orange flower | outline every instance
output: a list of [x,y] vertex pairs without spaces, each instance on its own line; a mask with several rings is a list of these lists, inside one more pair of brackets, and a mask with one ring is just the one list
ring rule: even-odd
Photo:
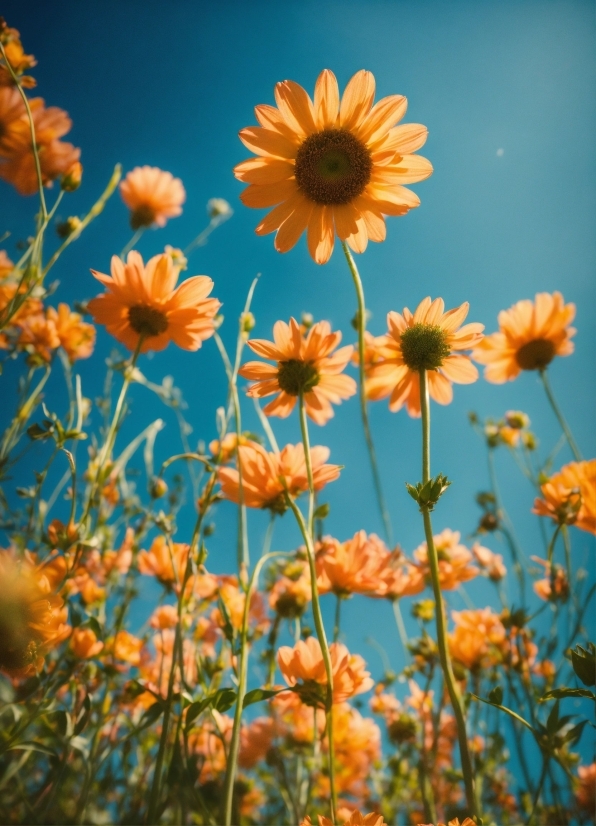
[[353,538],[342,543],[330,537],[325,538],[319,547],[316,558],[318,591],[322,594],[332,591],[338,595],[345,596],[354,593],[385,592],[380,573],[390,554],[382,540],[374,534],[367,535],[363,529],[355,534]]
[[203,759],[198,762],[201,767],[199,778],[201,784],[214,779],[225,772],[227,761],[226,747],[224,743],[229,743],[232,734],[233,722],[231,718],[214,710],[210,712],[212,719],[204,722],[198,729],[194,729],[188,738],[190,752],[198,755]]
[[[294,647],[282,646],[277,652],[277,660],[281,673],[289,686],[295,686],[301,681],[301,698],[308,704],[318,704],[322,696],[318,686],[327,686],[327,678],[320,644],[316,638],[311,636],[305,641],[299,640]],[[345,645],[338,643],[333,643],[329,646],[333,678],[333,703],[340,703],[353,696],[367,691],[372,687],[373,681],[365,668],[364,660],[358,655],[351,655]]]
[[213,287],[213,282],[208,276],[195,276],[187,279],[175,288],[179,272],[169,255],[163,254],[152,257],[145,266],[139,252],[130,251],[125,265],[116,255],[111,260],[111,277],[94,271],[93,275],[107,288],[107,292],[91,300],[88,305],[96,323],[105,325],[109,333],[131,350],[137,348],[141,335],[144,339],[140,351],[162,350],[172,341],[183,349],[193,351],[199,349],[203,341],[214,334],[213,319],[221,305],[216,298],[207,298]]
[[[303,444],[287,445],[279,452],[269,453],[255,441],[244,445],[238,447],[238,460],[241,465],[244,504],[248,507],[266,509],[282,514],[286,509],[286,490],[293,498],[308,490],[308,483]],[[328,483],[338,478],[340,470],[339,466],[325,463],[330,453],[328,447],[316,446],[311,449],[311,460],[315,490],[320,490]],[[236,503],[240,501],[240,483],[238,470],[231,468],[220,468],[217,473],[224,497]]]
[[[460,533],[446,529],[433,538],[439,561],[439,576],[441,588],[445,590],[453,590],[461,583],[469,580],[477,576],[479,572],[478,568],[470,564],[472,560],[472,553],[464,546],[459,544]],[[425,541],[414,551],[413,555],[425,577],[430,578],[430,573],[427,546]]]
[[[233,576],[221,577],[221,582],[217,592],[226,609],[232,627],[237,630],[241,630],[246,599],[246,593],[239,587],[237,577]],[[249,623],[256,635],[262,634],[267,628],[269,623],[262,594],[257,591],[253,591],[249,607]],[[219,607],[214,609],[211,616],[212,622],[220,628],[224,628],[225,622]]]
[[[354,810],[346,820],[345,818],[340,826],[387,826],[382,815],[378,813],[374,812],[363,814],[358,810]],[[319,826],[333,826],[332,820],[322,815],[318,815],[318,822]],[[302,821],[300,826],[312,826],[312,822],[310,816],[306,816]]]
[[222,464],[227,464],[235,455],[238,444],[246,445],[251,441],[248,437],[241,435],[240,437],[235,433],[227,433],[222,440],[214,440],[209,443],[209,450],[214,460]]
[[468,669],[487,668],[501,660],[500,653],[506,644],[506,631],[498,615],[489,608],[475,610],[453,611],[452,616],[455,623],[455,629],[448,637],[449,649],[452,657]]
[[143,641],[128,632],[124,630],[120,630],[111,642],[111,648],[115,658],[134,666],[138,666],[141,661],[141,650],[143,647]]
[[93,352],[96,333],[93,325],[82,321],[81,315],[75,312],[71,312],[69,306],[64,303],[60,303],[57,310],[51,307],[47,308],[46,317],[49,322],[53,322],[60,343],[71,362],[90,357]]
[[281,617],[291,619],[302,616],[312,597],[310,576],[308,567],[305,565],[298,571],[296,576],[284,575],[277,577],[269,595],[269,606]]
[[351,78],[340,102],[337,80],[331,70],[323,70],[316,82],[314,104],[305,90],[295,82],[288,80],[275,84],[276,107],[261,104],[254,109],[260,127],[244,128],[239,135],[244,145],[258,156],[238,164],[234,169],[237,179],[250,184],[240,196],[246,206],[258,208],[277,206],[257,225],[256,234],[263,235],[276,231],[275,248],[282,253],[290,250],[307,229],[309,253],[318,264],[326,263],[332,254],[335,234],[356,252],[364,252],[369,240],[380,242],[386,238],[385,215],[403,215],[420,204],[419,198],[403,186],[423,180],[433,172],[430,161],[412,154],[426,142],[427,128],[418,124],[395,125],[405,115],[407,99],[399,94],[383,98],[373,107],[375,80],[370,72],[361,70]]
[[480,566],[484,569],[491,580],[497,582],[505,577],[507,570],[503,562],[503,556],[499,554],[494,553],[489,549],[480,545],[479,543],[475,543],[471,549],[473,554]]
[[8,256],[5,250],[0,250],[0,280],[4,279],[11,274],[14,268],[14,264]]
[[544,601],[559,601],[566,602],[569,596],[570,586],[565,570],[559,565],[555,564],[554,569],[548,561],[532,555],[531,559],[545,568],[545,578],[535,581],[533,588],[537,596]]
[[551,518],[559,524],[573,524],[577,527],[592,534],[596,534],[596,459],[587,461],[573,462],[566,465],[557,473],[552,476],[540,488],[545,499],[535,498],[533,513]]
[[593,815],[596,808],[596,762],[592,764],[578,767],[578,773],[579,783],[575,795],[577,804],[581,810]]
[[262,717],[256,719],[246,726],[243,726],[241,730],[241,740],[240,751],[238,761],[240,767],[247,769],[252,768],[266,758],[268,752],[272,745],[276,730],[276,725],[274,720],[269,717]]
[[92,629],[88,628],[74,628],[70,644],[71,648],[75,656],[80,659],[89,659],[94,657],[101,652],[104,647],[104,643],[98,639]]
[[182,205],[187,197],[181,180],[175,177],[169,172],[163,171],[156,167],[144,166],[137,167],[127,174],[125,178],[120,184],[120,194],[125,204],[131,211],[130,219],[131,227],[135,230],[153,225],[160,227],[165,226],[168,218],[179,216],[182,212]]
[[153,628],[161,630],[175,628],[178,623],[178,613],[176,607],[172,605],[162,605],[155,609],[149,620],[149,625]]
[[254,361],[246,363],[239,371],[240,376],[255,381],[248,390],[248,396],[260,398],[278,394],[276,398],[264,408],[265,415],[286,418],[294,409],[298,396],[303,393],[306,412],[318,425],[323,425],[334,415],[331,403],[338,404],[356,393],[357,387],[353,378],[341,374],[350,360],[353,350],[353,345],[346,346],[331,355],[341,340],[341,332],[332,333],[329,323],[325,321],[316,323],[303,335],[301,327],[295,319],[291,317],[289,325],[282,321],[277,321],[273,328],[274,342],[260,339],[249,340],[248,345],[256,354],[278,362],[276,366]]
[[190,547],[188,544],[178,543],[172,543],[171,549],[163,535],[159,535],[153,541],[149,551],[142,550],[138,555],[137,562],[140,573],[145,575],[154,576],[164,585],[173,587],[178,592],[185,575]]
[[[5,157],[10,156],[12,151],[12,147],[21,134],[23,123],[23,117],[27,117],[25,107],[20,94],[17,89],[6,86],[0,87],[0,156]],[[33,109],[37,106],[36,102],[40,99],[34,99],[29,101]]]
[[[339,793],[357,798],[367,797],[367,782],[374,764],[381,758],[381,731],[372,719],[363,717],[357,709],[353,708],[347,703],[341,703],[335,707],[333,720],[336,769],[336,788]],[[315,796],[330,797],[329,781],[327,776],[319,776]],[[324,739],[323,748],[328,750],[328,740]]]
[[18,322],[20,333],[17,345],[32,354],[36,354],[44,361],[49,362],[55,350],[61,345],[54,321],[41,314],[26,316]]
[[0,593],[0,669],[15,677],[29,676],[43,668],[45,654],[70,635],[72,629],[67,624],[68,610],[62,598],[55,592],[56,585],[53,568],[44,571],[44,566],[37,566],[33,556],[17,560],[11,552],[0,549],[0,579],[2,586]]
[[[0,36],[4,49],[7,60],[14,72],[19,78],[20,85],[24,88],[33,88],[36,84],[35,79],[29,76],[23,74],[26,70],[35,66],[37,62],[33,55],[29,55],[25,54],[20,38],[20,34],[16,29],[3,25]],[[14,81],[6,65],[6,61],[0,57],[0,87],[5,86],[14,86]]]
[[119,550],[106,550],[103,555],[102,560],[103,571],[106,576],[110,574],[115,569],[119,575],[125,575],[129,570],[132,563],[135,533],[133,528],[129,527],[126,530],[124,539]]
[[453,397],[452,382],[464,384],[473,383],[478,377],[478,372],[468,356],[454,351],[469,350],[481,340],[484,326],[478,323],[470,323],[460,328],[468,313],[470,305],[466,302],[457,308],[444,312],[444,302],[440,298],[433,301],[428,296],[419,305],[414,314],[406,307],[402,314],[391,312],[387,315],[388,334],[368,346],[376,349],[376,356],[369,356],[370,362],[366,370],[366,392],[369,399],[378,400],[390,396],[389,409],[395,412],[405,404],[409,415],[415,417],[420,417],[420,369],[428,371],[429,396],[441,404],[449,404]]
[[[468,817],[467,816],[461,824],[459,818],[452,819],[448,822],[447,826],[475,826],[475,821]],[[444,823],[439,822],[436,826],[445,826]],[[426,826],[423,824],[418,824],[418,826]],[[428,824],[427,826],[432,826],[432,824]]]
[[575,304],[565,304],[560,292],[536,294],[534,303],[530,300],[519,301],[509,309],[498,313],[499,331],[485,337],[475,348],[472,355],[475,360],[486,365],[485,378],[490,382],[498,384],[513,380],[524,370],[544,370],[555,356],[566,356],[571,354],[575,348],[570,338],[577,332],[569,326],[575,315]]

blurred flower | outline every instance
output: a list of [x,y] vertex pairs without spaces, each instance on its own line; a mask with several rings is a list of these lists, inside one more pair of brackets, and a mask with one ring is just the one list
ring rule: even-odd
[[115,659],[125,662],[133,666],[138,666],[141,661],[141,651],[143,647],[143,641],[128,632],[124,630],[120,630],[113,639],[109,641],[108,649],[113,655]]
[[200,348],[203,341],[214,334],[213,319],[221,304],[216,298],[207,298],[213,287],[213,282],[208,276],[194,276],[185,280],[175,289],[178,271],[168,254],[153,256],[145,266],[139,253],[131,250],[125,263],[114,255],[111,262],[111,277],[92,270],[93,275],[107,288],[107,292],[91,300],[88,307],[96,322],[105,326],[109,333],[131,350],[135,350],[142,335],[141,352],[162,350],[172,341],[183,349],[194,351]]
[[121,545],[118,551],[114,550],[105,550],[102,557],[102,564],[105,575],[109,575],[112,570],[116,570],[119,575],[125,575],[129,570],[132,563],[135,534],[133,527],[128,527]]
[[[285,493],[295,497],[308,490],[308,483],[303,444],[287,445],[279,452],[268,452],[256,442],[238,446],[238,460],[241,464],[242,472],[243,501],[247,507],[269,509],[276,513],[283,513],[287,507]],[[330,452],[327,447],[316,446],[311,449],[311,460],[315,491],[321,490],[327,483],[338,478],[340,469],[337,465],[325,464]],[[217,473],[224,497],[236,503],[240,501],[240,482],[238,470],[231,468],[220,468]]]
[[368,399],[377,400],[390,396],[389,407],[393,413],[405,405],[410,416],[420,417],[420,369],[426,369],[430,397],[441,404],[449,404],[453,399],[452,382],[465,384],[472,383],[478,378],[478,372],[468,356],[453,351],[469,350],[481,340],[484,326],[478,323],[470,323],[460,328],[468,313],[469,305],[467,301],[458,308],[445,312],[443,299],[432,300],[428,296],[419,305],[414,314],[404,307],[403,315],[396,312],[390,312],[387,317],[389,331],[380,343],[378,338],[375,345],[377,355],[366,369],[366,391]]
[[[233,576],[222,577],[217,593],[224,605],[232,627],[239,631],[242,626],[246,597],[246,593],[239,586],[237,577]],[[269,623],[262,594],[254,589],[252,593],[249,609],[249,623],[255,634],[262,634],[267,628]],[[214,609],[211,618],[212,622],[221,628],[225,627],[225,620],[219,607]]]
[[235,455],[238,444],[245,445],[252,442],[247,436],[241,435],[240,437],[235,433],[227,433],[222,440],[214,440],[209,443],[209,450],[213,458],[221,464],[227,464]]
[[32,675],[43,667],[45,654],[70,635],[71,627],[67,625],[68,611],[63,599],[55,591],[56,584],[51,569],[36,565],[33,557],[18,560],[10,551],[0,550],[0,578],[2,585],[0,592],[0,669],[15,677],[22,677]]
[[[360,801],[369,796],[368,781],[374,765],[381,757],[381,732],[374,720],[362,716],[358,710],[345,703],[335,705],[333,712],[333,730],[336,768],[336,788],[339,794],[352,796]],[[318,781],[317,796],[330,797],[330,788],[327,776],[321,776]],[[328,742],[325,738],[323,748],[328,750]]]
[[480,545],[479,543],[474,543],[471,550],[476,560],[486,573],[491,580],[498,582],[506,576],[507,570],[503,562],[503,556],[499,554],[494,553],[489,549]]
[[176,217],[182,213],[182,205],[187,197],[181,180],[175,177],[169,172],[163,171],[156,167],[144,166],[135,168],[129,172],[119,186],[122,199],[131,212],[130,219],[131,226],[134,230],[155,225],[163,228],[169,218]]
[[191,754],[196,754],[203,758],[199,778],[200,784],[215,779],[226,771],[226,749],[232,734],[233,722],[231,718],[212,709],[211,714],[212,719],[205,720],[201,726],[192,730],[188,738],[189,750]]
[[104,647],[104,643],[100,640],[98,640],[96,635],[92,629],[88,628],[82,628],[78,627],[73,630],[72,636],[70,642],[70,646],[75,656],[80,659],[89,659],[94,657],[102,651]]
[[83,172],[82,164],[78,160],[73,162],[70,168],[64,171],[61,183],[61,189],[68,192],[72,192],[77,190],[81,184]]
[[141,550],[138,555],[137,562],[140,573],[149,576],[155,576],[162,584],[173,588],[178,593],[185,575],[190,547],[187,543],[173,543],[169,544],[163,535],[158,535],[153,541],[149,551]]
[[93,352],[96,334],[95,327],[91,324],[82,321],[80,313],[72,312],[66,303],[60,303],[57,310],[52,307],[48,307],[46,314],[48,322],[53,322],[58,337],[62,346],[71,362],[90,357]]
[[455,623],[454,631],[448,635],[449,650],[452,657],[467,668],[471,670],[482,668],[487,668],[501,660],[501,653],[506,643],[506,631],[498,615],[489,608],[473,610],[452,611],[452,617]]
[[572,524],[579,528],[592,534],[596,534],[596,459],[586,461],[572,462],[562,467],[560,471],[549,478],[547,482],[541,485],[541,489],[544,499],[535,498],[533,512],[538,515],[550,517],[559,524]]
[[575,797],[578,807],[592,816],[596,808],[596,762],[588,765],[578,767],[578,785],[575,793]]
[[272,744],[276,731],[275,721],[270,717],[261,717],[254,720],[248,725],[243,726],[241,730],[241,740],[238,761],[239,766],[246,769],[252,768],[260,762],[264,760]]
[[61,345],[54,320],[41,314],[23,317],[17,323],[20,333],[17,345],[31,354],[35,354],[48,363],[52,359],[53,352]]
[[336,76],[327,68],[320,74],[316,84],[314,102],[300,85],[288,80],[275,84],[276,107],[260,105],[254,109],[260,126],[242,129],[239,136],[245,146],[259,156],[238,164],[234,169],[237,179],[250,184],[240,195],[245,206],[259,208],[277,206],[258,225],[256,232],[262,236],[276,230],[275,247],[280,253],[290,250],[307,229],[310,256],[319,264],[326,263],[332,254],[335,234],[357,252],[364,252],[369,240],[384,241],[386,233],[384,215],[403,215],[420,203],[419,198],[402,185],[425,180],[433,171],[427,159],[412,154],[426,142],[427,128],[418,124],[394,126],[405,114],[408,100],[399,94],[383,98],[373,107],[375,80],[370,72],[361,70],[349,81],[341,101]]
[[[19,138],[22,129],[23,117],[27,118],[25,106],[20,94],[17,89],[6,86],[0,86],[0,156],[5,157],[10,156],[12,146]],[[34,102],[30,100],[30,105],[35,108]],[[2,71],[0,66],[0,79],[2,76]]]
[[188,262],[186,257],[181,249],[172,247],[171,245],[166,245],[164,250],[165,254],[170,256],[175,267],[177,267],[179,271],[185,271],[187,268]]
[[177,608],[173,605],[162,605],[155,609],[150,618],[149,623],[150,627],[157,629],[170,629],[175,628],[178,623],[178,613]]
[[[447,826],[476,826],[475,821],[468,817],[467,816],[461,824],[459,818],[449,820]],[[434,826],[431,824],[418,824],[418,826]],[[439,822],[436,826],[445,826],[444,823]]]
[[276,322],[273,329],[274,343],[260,339],[248,340],[248,346],[258,355],[277,362],[275,366],[256,361],[247,362],[239,370],[240,375],[255,382],[248,389],[248,396],[259,398],[277,394],[276,398],[264,408],[265,415],[286,418],[294,408],[298,397],[303,394],[306,412],[315,423],[323,426],[334,414],[331,403],[338,404],[356,393],[357,387],[353,378],[341,374],[350,360],[354,346],[348,345],[331,354],[341,341],[341,332],[332,333],[328,322],[323,321],[313,325],[304,336],[297,321],[291,317],[289,325],[282,321]]
[[[320,644],[317,639],[311,636],[305,641],[299,640],[294,647],[284,646],[280,647],[277,654],[278,665],[283,676],[289,686],[294,686],[300,683],[300,697],[308,704],[317,704],[324,695],[320,692],[320,686],[327,686],[327,677]],[[367,691],[372,687],[373,681],[365,668],[364,660],[358,655],[351,655],[346,647],[340,643],[333,643],[329,646],[333,678],[333,703],[340,703],[353,696]]]
[[515,379],[522,370],[544,370],[555,356],[568,356],[574,351],[574,344],[570,341],[576,330],[569,326],[575,315],[575,304],[565,304],[560,292],[536,294],[535,303],[530,300],[519,301],[508,310],[500,311],[498,318],[500,331],[489,335],[476,345],[472,355],[475,360],[485,365],[485,379],[498,384]]
[[5,250],[0,250],[0,280],[4,279],[11,274],[14,268],[14,264],[8,256]]
[[[363,814],[358,810],[354,810],[347,819],[342,819],[342,823],[338,826],[387,826],[383,818],[379,813],[373,812],[367,814]],[[318,814],[318,826],[333,826],[332,821],[328,818]],[[310,816],[306,816],[302,821],[300,826],[313,826]]]
[[230,205],[224,198],[213,198],[208,200],[207,205],[207,211],[211,219],[218,218],[225,218],[230,217],[233,213],[232,207]]
[[[469,580],[477,576],[479,572],[478,568],[471,564],[473,558],[471,552],[459,542],[461,533],[446,529],[433,538],[439,561],[439,577],[441,588],[445,590],[453,590],[461,583]],[[427,545],[425,541],[414,551],[413,555],[425,577],[430,580]]]
[[[30,68],[34,67],[37,63],[33,55],[26,55],[20,39],[20,34],[17,29],[2,25],[0,32],[0,40],[4,48],[6,59],[17,76],[20,85],[24,88],[33,88],[36,84],[35,78],[23,74]],[[9,86],[14,86],[14,81],[7,67],[4,59],[0,57],[0,87]]]
[[269,594],[269,605],[281,618],[294,619],[302,615],[311,599],[311,581],[308,566],[304,565],[296,579],[286,575],[278,576]]
[[546,560],[541,559],[537,556],[531,556],[531,559],[544,567],[545,571],[545,578],[538,580],[534,583],[533,588],[538,597],[545,601],[559,601],[566,602],[569,596],[570,590],[570,585],[565,570],[559,565],[555,564],[554,567]]

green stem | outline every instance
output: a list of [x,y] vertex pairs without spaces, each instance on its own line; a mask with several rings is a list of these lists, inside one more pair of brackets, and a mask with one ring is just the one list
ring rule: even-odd
[[[434,543],[431,519],[428,508],[421,508],[423,516],[424,526],[433,591],[436,605],[436,626],[440,660],[446,684],[456,720],[462,768],[468,809],[472,817],[478,817],[480,813],[476,794],[472,764],[467,739],[466,727],[460,693],[454,675],[448,647],[444,605],[440,585],[438,557]],[[431,477],[430,470],[430,411],[428,385],[426,370],[422,369],[420,373],[420,390],[422,425],[422,483],[427,483]]]
[[131,251],[140,239],[144,233],[146,227],[142,226],[135,232],[129,241],[122,250],[119,257],[124,260],[126,255]]
[[376,496],[383,523],[387,541],[392,546],[393,541],[391,521],[384,497],[377,461],[376,454],[369,423],[365,386],[365,361],[364,356],[365,348],[366,315],[365,300],[363,286],[355,261],[346,242],[342,241],[342,246],[354,284],[356,291],[358,307],[357,317],[358,327],[359,382],[359,391],[362,420],[366,444],[368,450]]
[[404,652],[406,666],[410,660],[410,653],[408,647],[408,638],[398,598],[392,600],[392,607],[396,624]]
[[336,605],[334,627],[333,641],[336,642],[338,641],[340,632],[341,612],[341,606],[342,600],[340,596],[336,594]]
[[540,371],[540,375],[548,400],[563,431],[576,461],[582,461],[582,456],[569,427],[555,398],[549,381],[546,369]]

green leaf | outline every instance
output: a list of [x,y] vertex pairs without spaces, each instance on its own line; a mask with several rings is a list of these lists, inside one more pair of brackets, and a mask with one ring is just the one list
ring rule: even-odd
[[237,692],[231,688],[224,688],[216,692],[216,697],[213,703],[213,708],[222,713],[230,709],[236,701],[237,697]]
[[489,702],[498,706],[501,706],[503,699],[503,690],[501,686],[497,686],[489,692],[488,697]]
[[594,700],[596,703],[596,695],[594,692],[587,689],[573,688],[567,688],[563,687],[549,691],[541,698],[541,701],[545,701],[555,699],[557,700],[571,697],[580,698],[588,698]]
[[313,514],[313,518],[318,519],[326,519],[330,512],[330,505],[327,503],[321,503],[316,509]]
[[591,686],[596,685],[596,648],[592,642],[589,642],[586,649],[578,644],[575,649],[571,651],[571,658],[574,671],[584,685]]
[[243,708],[258,702],[269,699],[277,695],[280,691],[284,691],[284,689],[274,690],[269,690],[258,688],[247,692],[244,698],[243,704]]
[[83,703],[83,708],[78,718],[74,727],[74,733],[76,737],[84,730],[90,718],[92,709],[91,702],[91,698],[89,694],[86,694]]
[[208,696],[199,701],[194,702],[188,707],[185,720],[186,720],[185,726],[186,732],[190,729],[195,719],[210,705],[213,700],[213,695],[208,695]]
[[7,751],[15,750],[32,751],[36,751],[57,758],[58,756],[54,750],[43,744],[32,741],[23,741],[23,742],[10,746]]

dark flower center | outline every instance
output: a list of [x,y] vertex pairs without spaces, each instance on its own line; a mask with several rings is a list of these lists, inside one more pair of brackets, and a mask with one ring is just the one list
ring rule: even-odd
[[418,323],[405,330],[400,337],[402,353],[405,363],[411,370],[418,371],[422,369],[429,370],[437,370],[443,363],[444,359],[450,355],[450,349],[445,332],[438,326]]
[[526,370],[542,370],[551,362],[555,355],[555,346],[552,341],[545,339],[537,339],[524,344],[516,353],[516,360],[521,369]]
[[281,389],[290,395],[294,396],[298,396],[301,392],[306,393],[319,383],[319,373],[312,363],[294,359],[279,363],[278,378],[278,382]]
[[145,227],[151,226],[155,220],[155,212],[153,208],[148,205],[141,205],[131,213],[130,222],[132,229],[136,230]]
[[306,197],[319,204],[333,205],[346,204],[362,193],[370,179],[373,164],[368,149],[351,132],[340,129],[329,129],[308,136],[299,148],[295,163],[295,174],[297,185]]
[[134,331],[143,336],[156,336],[166,331],[168,327],[168,321],[163,312],[154,308],[144,305],[135,305],[129,308],[128,315],[130,324]]
[[262,507],[269,510],[273,513],[279,515],[284,515],[288,507],[286,498],[285,493],[280,493],[274,498],[270,500],[265,504]]

